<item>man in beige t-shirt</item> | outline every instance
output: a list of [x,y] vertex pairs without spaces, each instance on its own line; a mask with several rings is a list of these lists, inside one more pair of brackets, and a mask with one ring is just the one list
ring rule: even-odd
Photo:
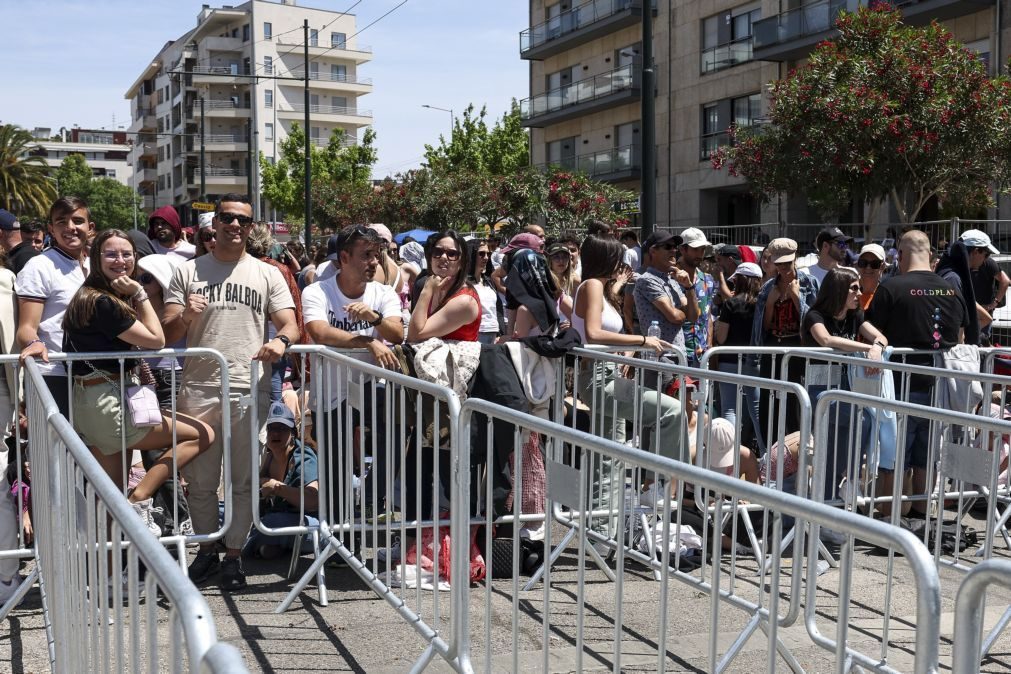
[[[182,264],[176,271],[166,295],[163,323],[167,344],[186,337],[188,347],[212,348],[221,352],[228,363],[229,401],[221,400],[221,374],[218,362],[198,357],[185,359],[178,409],[215,427],[222,438],[221,411],[224,404],[230,405],[230,446],[232,489],[234,509],[231,525],[224,537],[227,553],[220,564],[213,543],[201,544],[201,550],[189,567],[190,578],[199,584],[220,569],[222,590],[241,590],[246,583],[239,555],[252,523],[252,446],[248,414],[255,413],[264,420],[269,399],[271,364],[279,360],[299,336],[293,299],[279,270],[245,254],[245,244],[252,227],[252,209],[246,196],[228,194],[220,198],[213,222],[217,242],[213,252]],[[189,484],[188,499],[195,533],[206,535],[218,530],[218,490],[222,461],[222,446],[218,439],[182,471]],[[253,359],[263,362],[257,382],[259,410],[248,410],[243,401],[251,390],[250,364]],[[267,320],[273,322],[277,337],[267,341]]]

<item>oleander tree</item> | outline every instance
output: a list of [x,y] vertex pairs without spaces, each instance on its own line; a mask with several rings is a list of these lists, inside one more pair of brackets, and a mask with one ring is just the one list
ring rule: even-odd
[[763,198],[801,193],[828,218],[846,211],[852,201],[878,202],[889,197],[903,222],[914,222],[922,208],[934,197],[952,212],[975,210],[991,205],[994,188],[1005,191],[1011,183],[1011,82],[1006,75],[990,77],[978,56],[957,42],[946,28],[935,22],[925,27],[905,26],[898,10],[884,3],[852,13],[841,13],[836,24],[840,36],[817,46],[807,63],[770,85],[767,123],[755,128],[731,128],[732,144],[713,154],[712,167],[747,178],[754,193]]

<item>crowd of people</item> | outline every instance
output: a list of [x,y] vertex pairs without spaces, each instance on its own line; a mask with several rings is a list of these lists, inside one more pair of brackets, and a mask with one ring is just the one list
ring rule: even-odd
[[[880,360],[887,346],[937,351],[986,340],[994,308],[1007,290],[1008,280],[990,258],[997,250],[983,231],[969,230],[939,255],[924,232],[911,227],[897,243],[894,258],[874,242],[859,248],[837,227],[827,227],[816,236],[816,263],[798,268],[798,241],[777,237],[760,250],[744,245],[713,245],[702,230],[655,231],[641,242],[635,232],[592,221],[583,232],[561,232],[548,238],[540,225],[529,225],[503,243],[494,232],[484,239],[441,230],[422,242],[407,238],[398,243],[384,224],[350,226],[308,250],[296,242],[277,244],[266,225],[256,222],[247,196],[227,193],[192,231],[184,231],[174,207],[161,207],[150,215],[147,231],[97,230],[84,200],[64,196],[53,204],[45,227],[0,211],[4,270],[0,271],[0,331],[4,352],[35,360],[56,403],[153,533],[160,532],[158,494],[185,481],[186,532],[209,534],[218,529],[223,436],[230,438],[233,518],[222,544],[204,543],[188,568],[194,583],[218,575],[225,591],[245,587],[242,553],[270,557],[298,542],[251,533],[253,497],[263,500],[264,521],[278,527],[297,523],[301,511],[311,518],[318,507],[317,452],[341,452],[344,412],[351,411],[353,427],[367,426],[372,448],[384,448],[395,429],[365,421],[386,418],[383,379],[371,379],[352,397],[332,364],[332,387],[306,443],[296,424],[320,404],[303,395],[308,376],[288,350],[297,343],[366,350],[366,360],[387,370],[403,369],[405,352],[412,358],[411,374],[466,394],[513,395],[527,409],[544,411],[544,396],[530,392],[538,357],[557,357],[576,344],[613,346],[648,359],[671,359],[676,351],[696,368],[712,346],[827,347]],[[598,363],[584,367],[572,396],[574,412],[593,395],[603,396],[606,427],[597,431],[683,462],[696,456],[696,408],[683,409],[676,389],[652,376],[638,395],[624,368]],[[714,470],[739,465],[741,477],[758,482],[768,434],[762,425],[770,401],[756,388],[722,384],[713,409],[698,411],[713,429],[708,455]],[[422,480],[447,458],[438,438],[426,438],[420,457],[408,456],[404,476],[393,475],[385,451],[374,451],[366,500],[388,512],[396,509],[389,476],[423,490],[403,504],[405,518],[432,517],[444,496]],[[11,364],[0,370],[0,415],[11,447],[15,423],[27,434],[19,380]],[[228,362],[225,374],[213,359],[195,357],[142,359],[95,355],[166,347],[216,349]],[[122,389],[152,383],[162,410],[159,418],[139,423]],[[925,434],[911,431],[905,452],[916,489],[924,489],[925,468],[932,459]],[[768,360],[716,363],[719,370],[774,377]],[[11,521],[0,523],[0,549],[14,548],[22,514],[7,504]],[[512,498],[507,455],[495,466],[496,501]],[[259,467],[251,464],[250,415],[265,421]],[[671,497],[670,489],[646,477],[639,486],[644,504]],[[523,500],[543,500],[543,476],[524,472]],[[2,492],[25,494],[26,470],[5,473]],[[0,602],[16,575],[17,563],[0,559]],[[818,394],[798,358],[787,376]],[[625,419],[642,418],[644,438],[625,438]],[[929,401],[931,382],[922,382],[911,402]],[[798,429],[799,409],[787,409],[788,433]],[[50,359],[56,353],[92,355],[82,360]],[[260,494],[253,494],[253,469],[258,470]],[[355,471],[364,478],[363,457],[356,457]],[[223,400],[221,382],[227,375],[229,396]],[[534,454],[539,448],[535,435],[527,444]],[[259,408],[249,408],[254,387]],[[226,406],[231,427],[221,427]]]

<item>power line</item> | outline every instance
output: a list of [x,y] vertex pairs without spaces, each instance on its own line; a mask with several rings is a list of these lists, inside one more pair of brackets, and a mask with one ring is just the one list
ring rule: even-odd
[[[359,4],[363,1],[361,0],[357,0],[352,5],[342,12],[338,13],[333,19],[322,27],[318,32],[323,32],[338,19],[346,15]],[[303,43],[295,45],[289,50],[283,54],[279,54],[277,58],[279,60],[292,53],[297,49],[306,47]],[[265,67],[265,64],[260,64],[257,68]]]

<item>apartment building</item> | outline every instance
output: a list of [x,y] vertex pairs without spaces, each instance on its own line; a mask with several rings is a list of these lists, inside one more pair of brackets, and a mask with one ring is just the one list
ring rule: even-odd
[[360,129],[371,124],[372,113],[359,107],[359,97],[372,91],[371,79],[360,77],[358,68],[372,59],[370,47],[357,43],[355,15],[298,6],[295,0],[251,0],[241,5],[216,7],[204,5],[192,30],[166,43],[124,94],[131,101],[132,121],[129,131],[137,135],[130,160],[136,170],[138,191],[142,194],[145,210],[169,204],[179,207],[185,219],[196,218],[189,206],[193,201],[208,202],[229,191],[253,194],[256,218],[269,212],[269,204],[259,198],[259,154],[273,162],[294,123],[304,126],[304,20],[309,23],[309,135],[315,145],[326,145],[335,129],[344,132],[345,143],[356,143]]
[[62,128],[58,134],[52,134],[50,128],[36,127],[31,133],[38,141],[28,153],[33,156],[40,156],[46,159],[52,173],[58,168],[65,158],[72,155],[81,155],[91,170],[93,177],[114,179],[126,186],[132,186],[133,168],[129,158],[131,145],[126,132],[101,129]]
[[[641,133],[641,96],[655,95],[657,225],[675,228],[777,222],[818,222],[820,218],[801,198],[777,200],[764,204],[750,194],[743,180],[712,169],[708,158],[718,147],[729,142],[729,127],[762,124],[767,106],[766,85],[803,60],[820,41],[833,36],[834,19],[842,9],[853,11],[869,0],[654,0],[652,7],[656,88],[654,92],[643,92],[640,84],[642,17],[647,0],[530,0],[529,26],[520,33],[520,57],[530,63],[530,97],[521,103],[523,124],[531,129],[532,164],[577,168],[598,179],[639,193],[642,160]],[[898,0],[907,23],[924,24],[936,19],[945,24],[961,42],[979,53],[992,70],[1007,59],[1011,28],[1011,0]],[[863,218],[858,205],[851,218]]]

